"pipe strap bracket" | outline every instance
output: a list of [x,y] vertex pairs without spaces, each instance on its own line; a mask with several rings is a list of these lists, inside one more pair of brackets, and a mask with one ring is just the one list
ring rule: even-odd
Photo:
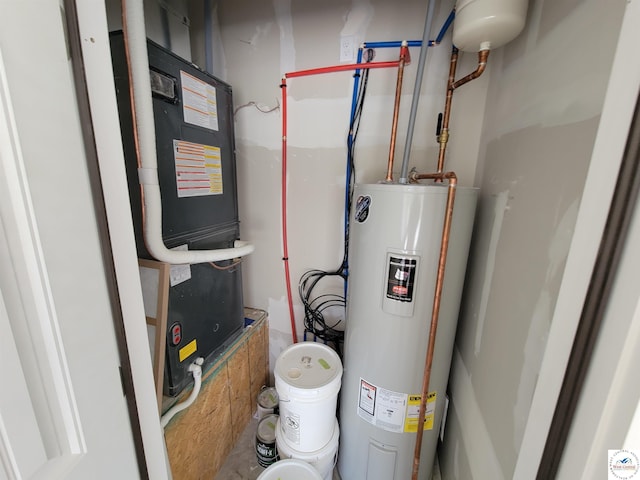
[[140,185],[159,185],[157,170],[156,168],[146,168],[142,167],[138,169],[138,177]]

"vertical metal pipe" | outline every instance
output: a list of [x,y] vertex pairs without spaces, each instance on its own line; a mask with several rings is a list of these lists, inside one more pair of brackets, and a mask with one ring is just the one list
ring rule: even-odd
[[435,1],[429,0],[427,8],[427,14],[424,26],[422,44],[420,52],[417,70],[417,74],[414,89],[410,111],[407,134],[400,176],[399,183],[406,183],[409,160],[412,141],[420,93],[429,45],[429,39],[432,20],[434,15]]
[[437,167],[437,172],[440,173],[443,171],[446,147],[447,145],[449,133],[449,122],[450,116],[454,82],[458,57],[458,49],[453,46],[450,62],[450,67],[447,88],[444,112],[443,117],[442,129],[438,139],[440,146]]
[[405,65],[408,60],[408,49],[406,41],[402,43],[399,61],[396,88],[394,107],[389,155],[387,170],[385,181],[388,182],[393,182],[392,172],[395,153],[395,146],[397,134],[397,129],[401,96],[404,69]]
[[213,38],[212,12],[213,14],[211,0],[204,0],[203,8],[205,37],[205,70],[209,73],[213,75]]
[[425,362],[421,400],[418,419],[418,429],[416,437],[412,475],[412,480],[417,480],[418,476],[423,436],[423,428],[426,412],[426,405],[433,360],[442,293],[450,234],[457,182],[457,178],[454,172],[438,173],[432,174],[411,174],[411,180],[432,179],[441,181],[447,179],[449,183],[442,237],[432,312],[427,351]]
[[455,73],[458,56],[458,49],[454,47],[452,52],[450,68],[443,120],[442,130],[438,140],[440,146],[437,169],[437,173],[441,173],[444,169],[445,154],[446,148],[449,138],[449,123],[453,91],[463,85],[479,77],[485,71],[490,49],[485,49],[478,52],[478,65],[475,71],[455,82]]

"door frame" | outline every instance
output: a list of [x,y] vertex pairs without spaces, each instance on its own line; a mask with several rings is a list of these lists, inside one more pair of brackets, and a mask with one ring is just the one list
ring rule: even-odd
[[[640,184],[640,103],[638,98],[626,148],[608,217],[579,323],[550,428],[537,476],[538,479],[556,478],[570,434],[574,420],[579,420],[579,406],[583,393],[588,395],[587,382],[590,368],[597,359],[596,347],[599,340],[607,332],[605,322],[610,323],[617,320],[607,318],[607,313],[612,309],[616,309],[615,303],[620,298],[618,280],[624,273],[626,264],[634,263],[627,256],[638,252],[634,247],[632,222],[640,213],[637,207]],[[626,338],[633,329],[627,322],[619,331]],[[633,283],[633,279],[626,278],[626,283]],[[616,442],[609,447],[621,446]],[[602,385],[607,381],[603,378]]]
[[132,389],[131,418],[139,424],[131,426],[140,433],[137,439],[143,456],[139,461],[144,462],[148,478],[161,480],[170,479],[171,475],[157,403],[143,301],[129,198],[109,43],[106,8],[104,0],[70,0],[65,2],[75,8],[76,25],[78,47],[74,61],[82,65],[90,123],[86,126],[91,131],[101,190],[96,194],[102,197],[110,247],[111,260],[108,264],[113,266],[114,298],[114,310],[121,313],[122,336],[121,341],[128,364],[124,373],[125,385]]
[[640,42],[640,0],[629,0],[627,2],[592,155],[565,269],[552,320],[548,339],[513,478],[519,480],[535,478],[541,462],[547,437],[552,426],[553,414],[558,400],[592,273],[598,254],[615,188],[640,87],[640,65],[636,60],[636,47]]

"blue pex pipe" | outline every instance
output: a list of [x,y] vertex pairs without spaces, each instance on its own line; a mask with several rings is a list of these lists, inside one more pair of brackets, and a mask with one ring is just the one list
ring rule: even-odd
[[[391,48],[398,47],[402,46],[402,41],[387,41],[385,42],[365,42],[363,45],[364,48]],[[407,41],[407,45],[410,47],[419,47],[423,44],[421,40],[410,40],[412,41]]]
[[[352,97],[352,103],[349,126],[350,126],[347,140],[348,150],[347,155],[345,199],[344,216],[344,239],[348,238],[349,220],[350,187],[352,172],[351,166],[352,160],[351,153],[353,142],[353,135],[352,126],[355,116],[355,112],[360,79],[360,69],[356,69],[354,76],[354,87]],[[347,295],[348,263],[348,255],[345,251],[344,275],[344,292],[345,300]],[[363,49],[362,47],[358,49],[357,62],[358,64],[362,63]]]
[[455,10],[452,10],[449,15],[435,40],[435,43],[438,44],[441,42],[448,29],[453,21],[455,17]]
[[[360,69],[356,69],[354,76],[354,87],[352,97],[352,102],[349,126],[350,126],[347,141],[348,148],[347,159],[346,178],[345,201],[345,208],[344,229],[345,239],[348,234],[349,222],[348,218],[350,195],[349,188],[351,180],[352,171],[351,166],[352,161],[351,154],[351,150],[353,142],[353,134],[352,127],[355,117],[357,100],[357,96],[360,80]],[[363,48],[359,48],[357,58],[358,65],[362,62]],[[344,276],[347,276],[346,271]]]
[[[356,69],[354,76],[354,87],[352,97],[352,104],[350,116],[350,121],[349,123],[350,127],[354,119],[357,100],[357,94],[359,86],[360,74],[360,69]],[[357,61],[355,62],[358,64],[362,63],[362,59],[363,55],[364,47],[358,49]],[[350,136],[351,136],[352,132],[349,132]]]

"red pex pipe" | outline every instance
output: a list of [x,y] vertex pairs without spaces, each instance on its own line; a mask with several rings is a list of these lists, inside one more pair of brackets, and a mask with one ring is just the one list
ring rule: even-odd
[[329,73],[344,71],[378,68],[389,68],[398,67],[400,62],[398,61],[390,61],[386,62],[374,62],[363,64],[351,64],[331,66],[286,73],[284,78],[292,78],[306,76]]
[[286,79],[307,76],[353,70],[359,70],[375,68],[393,68],[401,66],[399,61],[377,62],[339,65],[291,72],[284,74],[281,84],[282,94],[281,110],[282,114],[282,192],[281,197],[282,219],[283,259],[284,264],[286,285],[293,343],[297,343],[297,333],[296,329],[291,286],[288,252],[287,225],[287,115],[287,88]]
[[287,129],[287,92],[286,77],[283,77],[281,85],[282,93],[282,187],[281,199],[282,217],[283,256],[287,292],[293,344],[297,343],[297,334],[293,307],[288,254],[287,223]]

